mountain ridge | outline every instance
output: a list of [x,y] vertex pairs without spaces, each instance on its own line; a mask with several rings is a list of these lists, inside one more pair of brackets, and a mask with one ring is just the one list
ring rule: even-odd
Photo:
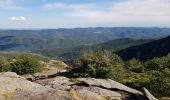
[[159,57],[167,55],[170,51],[170,36],[168,36],[168,37],[157,40],[147,43],[146,43],[139,45],[127,48],[119,51],[118,54],[119,55],[123,58],[121,59],[128,60],[129,60],[133,58],[139,59],[143,61],[146,61],[155,57]]

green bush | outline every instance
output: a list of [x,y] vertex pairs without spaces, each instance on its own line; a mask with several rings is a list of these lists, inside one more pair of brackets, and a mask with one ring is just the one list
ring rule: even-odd
[[147,71],[151,76],[150,80],[150,84],[148,88],[151,92],[152,92],[157,96],[170,96],[170,54],[166,55],[168,56],[160,57],[158,57],[148,61],[145,63],[145,67]]
[[124,75],[124,63],[121,58],[117,55],[112,53],[113,52],[107,51],[94,52],[92,51],[86,53],[79,59],[74,60],[72,64],[72,66],[74,66],[70,73],[71,73],[71,76],[76,77],[88,77],[99,78],[108,79],[106,78],[113,79],[118,81],[122,80],[122,79]]
[[124,84],[130,87],[132,87],[136,89],[140,90],[144,87],[148,87],[148,86],[150,82],[150,75],[149,75],[146,73],[139,73],[131,72],[127,72],[125,77],[122,82]]
[[145,68],[150,71],[151,70],[161,70],[167,68],[169,68],[170,70],[170,54],[166,55],[168,56],[161,57],[157,57],[153,59],[146,62],[145,64]]
[[11,71],[12,69],[9,62],[4,58],[0,58],[0,72],[2,72]]
[[30,74],[35,73],[41,71],[42,67],[42,66],[37,59],[29,55],[23,55],[19,56],[15,57],[17,58],[12,59],[11,68],[12,66],[12,71],[17,73],[18,74],[22,75],[25,74]]
[[133,72],[140,73],[144,72],[144,67],[143,63],[139,60],[135,59],[131,59],[133,60],[130,60],[127,62],[126,63],[127,68],[131,71]]
[[164,69],[160,71],[157,71],[153,70],[155,71],[150,71],[150,73],[152,76],[150,79],[150,84],[148,88],[150,89],[150,92],[151,90],[154,94],[155,95],[159,97],[164,96],[170,96],[170,69],[166,69],[168,68]]

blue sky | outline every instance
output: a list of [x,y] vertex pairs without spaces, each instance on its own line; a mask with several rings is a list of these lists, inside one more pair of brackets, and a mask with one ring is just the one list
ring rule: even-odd
[[140,27],[170,27],[170,0],[0,0],[0,29],[21,29],[25,28],[28,29],[35,28],[33,29],[42,28],[63,28],[86,27]]

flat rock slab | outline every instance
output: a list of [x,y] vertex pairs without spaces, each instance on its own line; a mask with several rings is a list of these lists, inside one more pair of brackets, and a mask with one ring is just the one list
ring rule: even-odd
[[74,86],[72,87],[76,90],[86,90],[90,91],[94,93],[96,93],[101,96],[105,98],[105,99],[114,100],[120,100],[122,96],[120,93],[113,91],[105,89],[103,89],[99,87],[89,86],[91,87],[78,86]]
[[140,99],[141,100],[143,100],[141,98],[143,97],[143,93],[141,93],[141,92],[134,89],[128,87],[120,83],[113,80],[107,79],[102,79],[88,78],[77,78],[77,80],[79,80],[81,82],[86,84],[90,86],[96,86],[105,88],[109,89],[122,91],[134,94],[135,96],[136,94],[136,97]]
[[59,74],[67,72],[67,70],[63,69],[64,70],[60,70],[55,68],[54,69],[50,69],[50,70],[38,73],[33,74],[33,75],[26,76],[25,78],[31,81],[41,80],[42,79],[46,79],[51,77],[55,77]]

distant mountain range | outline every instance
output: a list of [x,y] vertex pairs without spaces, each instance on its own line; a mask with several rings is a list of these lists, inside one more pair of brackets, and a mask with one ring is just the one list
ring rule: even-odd
[[170,53],[170,36],[167,37],[159,40],[157,40],[152,42],[139,45],[130,47],[119,51],[118,54],[125,60],[129,60],[133,58],[139,59],[143,61],[146,61],[155,57],[158,57],[168,55],[166,54]]
[[170,35],[170,28],[155,28],[133,27],[115,27],[111,28],[100,27],[96,28],[81,28],[65,29],[63,28],[59,29],[37,30],[0,30],[0,50],[3,51],[18,51],[33,52],[40,53],[47,56],[52,57],[60,56],[68,54],[74,55],[75,54],[85,50],[97,48],[101,50],[102,49],[112,49],[116,51],[119,50],[124,49],[128,47],[141,44],[152,41],[154,39],[159,39],[167,36]]

